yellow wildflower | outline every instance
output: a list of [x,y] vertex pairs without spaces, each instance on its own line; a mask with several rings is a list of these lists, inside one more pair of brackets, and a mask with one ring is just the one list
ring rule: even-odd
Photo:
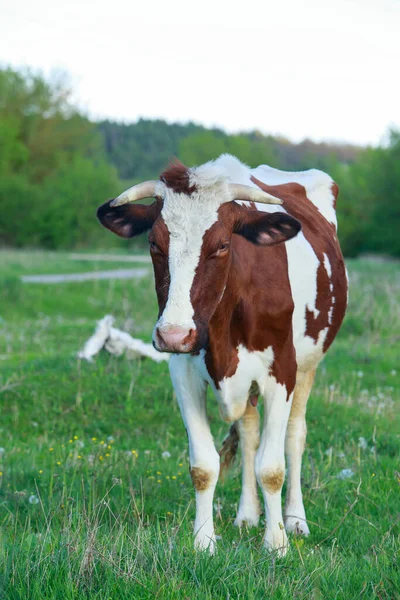
[[50,452],[54,451],[54,449],[55,448],[51,447],[49,449]]

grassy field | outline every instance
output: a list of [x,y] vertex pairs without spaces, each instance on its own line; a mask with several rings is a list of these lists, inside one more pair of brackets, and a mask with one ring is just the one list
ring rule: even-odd
[[[291,549],[286,559],[278,559],[262,551],[263,527],[240,532],[232,525],[240,492],[240,459],[226,480],[217,487],[215,503],[218,552],[214,557],[192,551],[193,492],[189,475],[186,434],[173,395],[167,365],[100,354],[93,364],[78,361],[75,354],[92,332],[96,320],[111,312],[118,319],[116,325],[149,342],[157,311],[152,277],[134,281],[94,281],[53,285],[21,284],[21,274],[62,273],[121,267],[119,263],[80,263],[60,254],[0,252],[0,532],[0,598],[9,600],[174,598],[179,599],[349,598],[399,598],[400,424],[398,407],[400,384],[399,349],[400,264],[350,260],[351,300],[349,312],[339,337],[319,370],[308,410],[308,441],[303,467],[304,498],[311,531],[309,539],[291,539]],[[227,431],[210,394],[209,409],[211,424],[218,446]],[[344,469],[351,469],[347,478],[339,478]]]

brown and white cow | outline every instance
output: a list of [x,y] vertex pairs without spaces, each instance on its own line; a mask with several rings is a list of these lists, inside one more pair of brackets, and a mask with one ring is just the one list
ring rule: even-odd
[[[160,180],[139,184],[99,208],[98,216],[103,225],[122,237],[132,237],[148,230],[160,314],[153,333],[153,345],[160,351],[171,352],[170,373],[188,435],[190,454],[190,470],[196,494],[195,547],[214,551],[213,497],[220,470],[220,457],[215,448],[206,413],[206,387],[212,386],[223,420],[234,423],[230,436],[239,433],[243,462],[243,486],[235,525],[257,525],[260,513],[257,480],[264,497],[266,520],[265,547],[285,554],[288,542],[286,532],[309,534],[301,492],[301,463],[306,434],[306,406],[318,364],[336,336],[344,317],[347,300],[347,276],[336,233],[335,205],[338,189],[328,174],[315,170],[289,173],[263,166],[252,170],[232,156],[222,155],[216,161],[189,169],[177,161],[161,175]],[[282,516],[281,492],[285,474],[285,451],[288,463],[288,481],[284,520]],[[257,403],[258,394],[264,399],[264,421],[260,438]],[[149,206],[131,203],[151,195],[157,200]]]

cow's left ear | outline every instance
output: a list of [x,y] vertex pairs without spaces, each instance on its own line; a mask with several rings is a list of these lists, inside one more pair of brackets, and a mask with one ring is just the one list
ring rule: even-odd
[[235,223],[233,233],[241,235],[256,245],[275,245],[288,240],[296,236],[301,229],[301,225],[299,221],[286,213],[267,213],[250,210],[246,210],[245,214],[242,213]]

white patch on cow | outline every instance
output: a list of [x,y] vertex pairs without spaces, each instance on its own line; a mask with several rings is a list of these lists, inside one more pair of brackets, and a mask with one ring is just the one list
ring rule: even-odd
[[236,371],[232,376],[223,378],[219,383],[219,390],[208,372],[205,363],[205,352],[203,349],[198,356],[194,357],[197,367],[206,381],[210,384],[217,399],[220,412],[223,419],[228,422],[236,421],[242,417],[245,411],[250,389],[253,382],[256,382],[259,388],[260,394],[265,392],[270,369],[274,359],[274,354],[271,346],[262,351],[249,352],[242,344],[237,348],[238,356],[238,365]]
[[238,350],[238,365],[235,373],[230,377],[226,377],[219,383],[220,389],[215,391],[222,417],[227,421],[237,421],[244,413],[252,382],[255,381],[258,385],[261,395],[264,392],[269,371],[274,359],[274,354],[271,346],[262,352],[249,352],[243,345],[239,345]]
[[227,177],[231,183],[237,183],[246,185],[250,185],[249,181],[250,171],[250,167],[249,167],[234,156],[227,154],[221,154],[217,159],[214,164]]
[[320,263],[311,245],[301,232],[286,244],[289,277],[294,304],[293,321],[293,336],[298,366],[303,370],[307,370],[320,361],[323,355],[323,346],[327,332],[327,328],[320,332],[317,342],[306,334],[306,308],[314,314],[315,319],[320,312],[316,309],[317,289],[317,271]]
[[278,170],[268,166],[262,165],[251,171],[251,175],[262,181],[268,185],[276,185],[288,183],[297,183],[301,185],[305,188],[307,197],[317,208],[327,221],[333,224],[337,229],[337,220],[334,205],[335,198],[332,191],[333,180],[329,175],[319,170],[313,169],[305,171],[295,172],[290,172]]
[[330,280],[332,276],[332,270],[330,262],[328,257],[326,253],[323,253],[324,262],[324,266],[329,278]]
[[331,300],[333,306],[335,304],[336,300],[337,299],[333,296]]
[[201,252],[204,234],[218,219],[217,211],[221,204],[231,200],[226,178],[215,170],[212,166],[205,170],[206,165],[192,171],[195,175],[199,171],[206,171],[202,175],[203,186],[206,182],[205,173],[212,173],[207,181],[209,187],[203,187],[189,196],[176,193],[165,187],[164,196],[164,204],[161,214],[170,234],[169,249],[169,261],[170,283],[168,299],[164,310],[157,324],[158,327],[172,325],[195,329],[195,325],[193,320],[194,312],[190,297],[190,293]]
[[333,309],[333,305],[332,305],[329,310],[328,313],[328,323],[331,324],[332,322]]

